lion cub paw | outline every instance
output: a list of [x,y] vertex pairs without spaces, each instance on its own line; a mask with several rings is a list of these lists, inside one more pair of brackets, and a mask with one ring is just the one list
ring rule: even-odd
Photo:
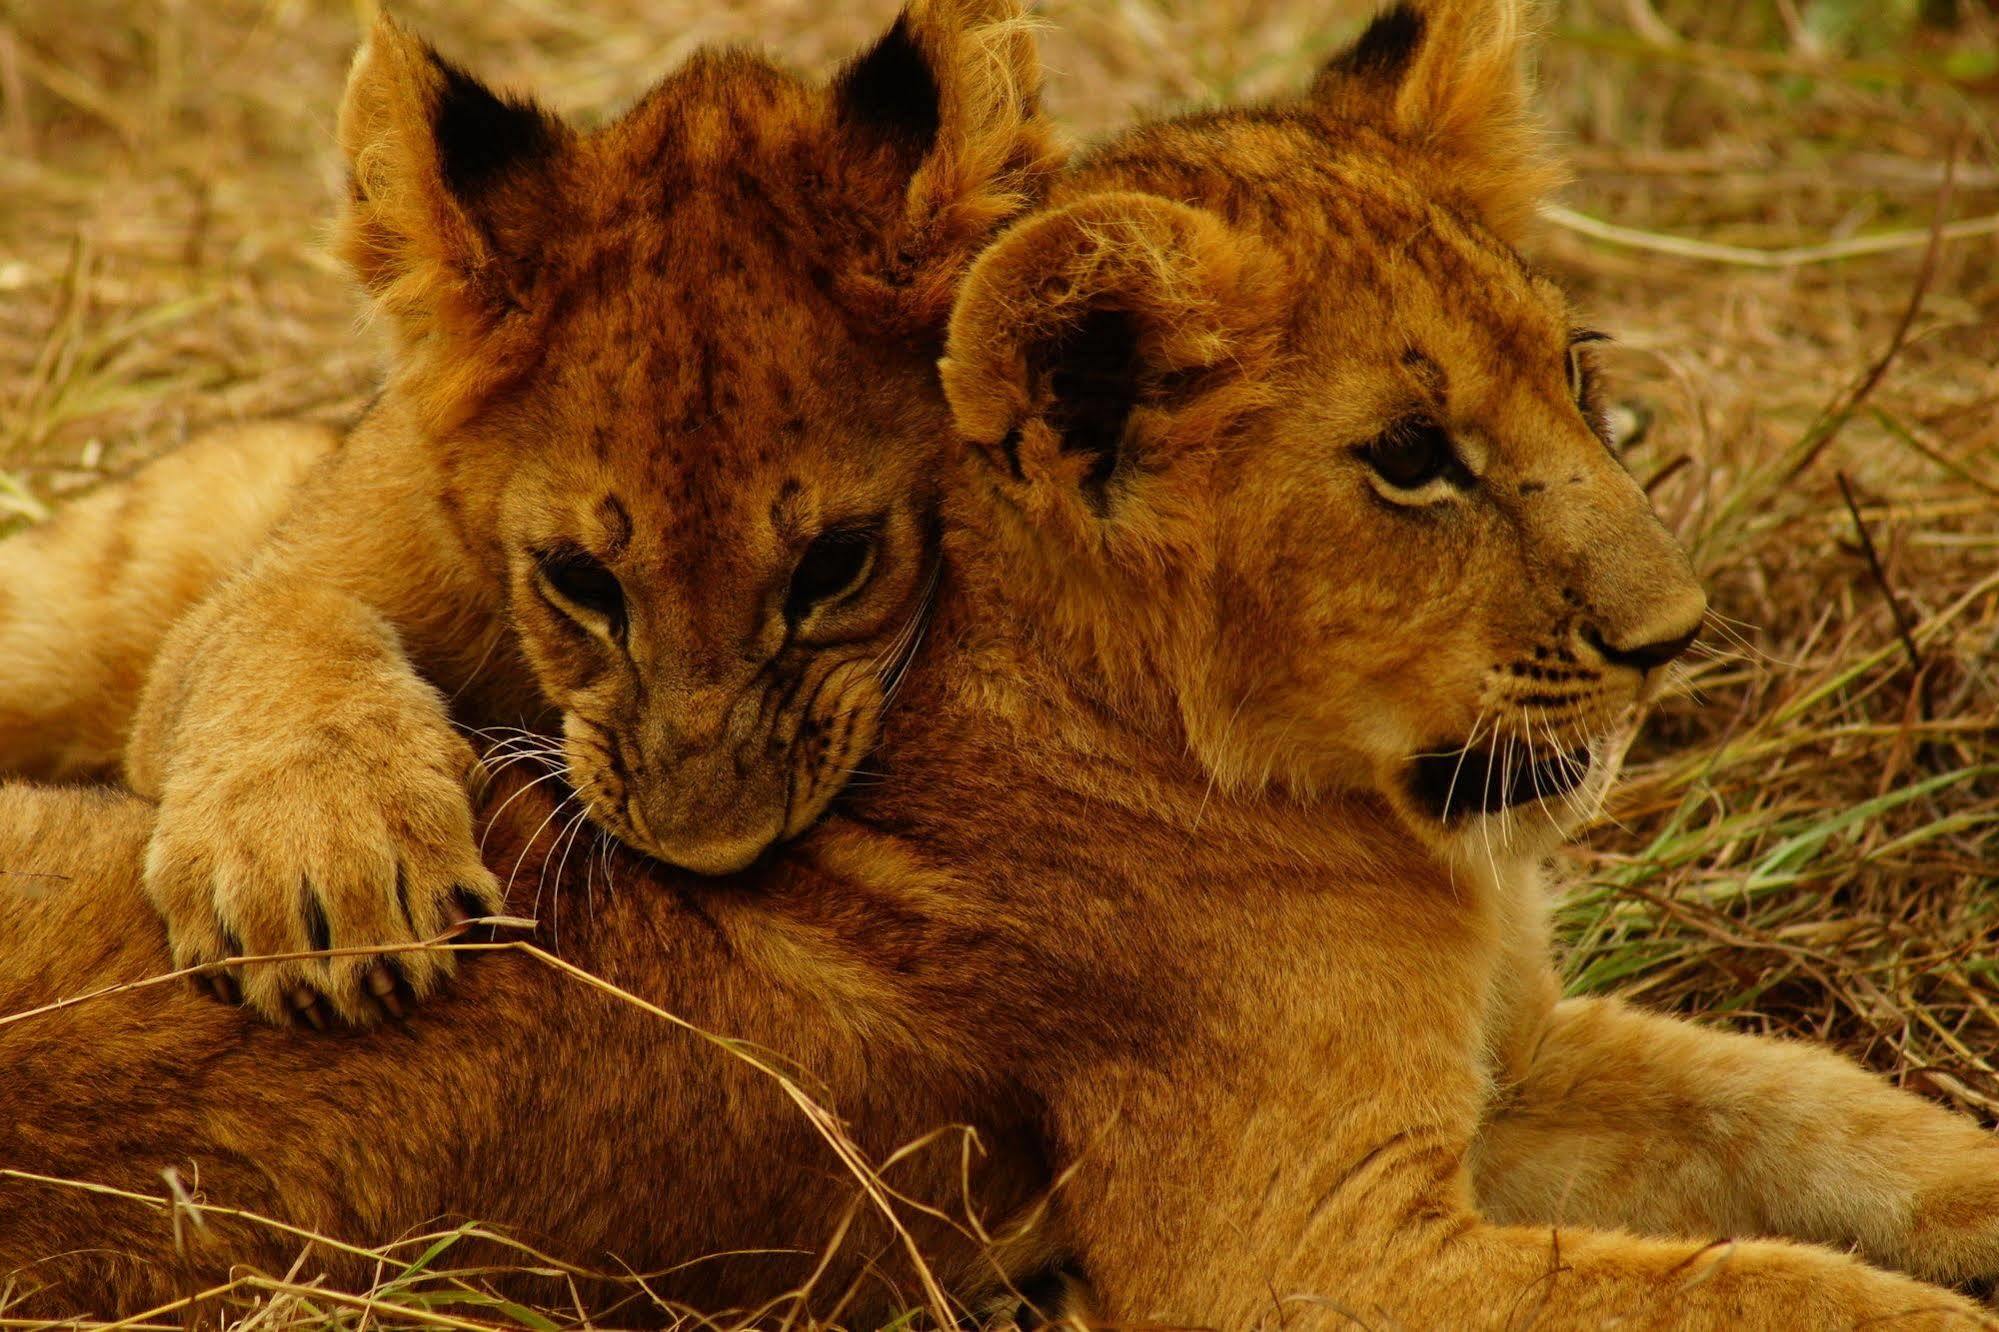
[[204,972],[206,987],[226,1000],[243,1002],[272,1023],[300,1021],[322,1029],[336,1020],[359,1026],[398,1016],[436,991],[455,970],[455,954],[446,948],[413,948],[472,918],[498,914],[503,896],[473,842],[470,790],[483,772],[470,748],[438,715],[410,741],[409,725],[385,729],[401,738],[393,753],[369,754],[348,739],[233,766],[220,759],[176,772],[163,795],[145,866],[146,892],[165,918],[177,968],[233,958],[318,953]]

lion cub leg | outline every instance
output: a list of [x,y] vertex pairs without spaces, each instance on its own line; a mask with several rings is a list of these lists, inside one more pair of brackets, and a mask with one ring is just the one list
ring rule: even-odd
[[469,789],[481,772],[472,748],[452,725],[444,696],[413,667],[396,626],[368,601],[325,576],[345,557],[368,565],[367,555],[288,531],[272,541],[251,566],[177,624],[162,647],[127,754],[126,771],[133,789],[160,802],[145,865],[146,891],[166,919],[176,967],[254,955],[397,947],[394,957],[343,956],[267,962],[240,968],[242,998],[269,1020],[298,1016],[324,1026],[323,997],[343,1020],[362,1024],[430,994],[454,966],[449,951],[408,949],[467,917],[491,912],[501,895],[473,840]]
[[51,520],[0,542],[0,773],[63,781],[111,776],[117,771],[146,674],[169,626],[230,572],[242,565],[287,505],[299,478],[337,445],[339,437],[328,427],[275,423],[219,430],[195,439],[135,473],[65,505]]
[[[1413,1048],[1421,1035],[1404,1026],[1410,1044],[1388,1050],[1357,1040],[1377,1062],[1325,1060],[1322,1087],[1342,1089],[1346,1097],[1291,1095],[1261,1073],[1225,1081],[1194,1064],[1140,1070],[1121,1087],[1103,1088],[1080,1116],[1069,1102],[1057,1110],[1093,1131],[1088,1147],[1070,1160],[1057,1205],[1104,1325],[1328,1330],[1365,1326],[1420,1328],[1668,1328],[1728,1332],[1848,1332],[1857,1327],[1928,1329],[1999,1327],[1959,1295],[1824,1248],[1776,1241],[1644,1238],[1609,1229],[1495,1224],[1473,1211],[1464,1164],[1470,1126],[1439,1121],[1440,1099],[1419,1092],[1448,1072]],[[1406,1088],[1379,1088],[1388,1059],[1417,1074]],[[1259,1047],[1244,1062],[1269,1058]]]
[[1498,1224],[1477,1211],[1470,1163],[1487,1094],[1475,1011],[1488,974],[1485,937],[1443,892],[1374,893],[1356,877],[1335,893],[1291,904],[1258,898],[1252,918],[1206,902],[1198,938],[1219,970],[1242,984],[1221,1003],[1182,1002],[1158,1048],[1087,1062],[1048,1091],[1058,1221],[1106,1323],[1230,1328],[1666,1328],[1732,1332],[1999,1327],[1964,1297],[1825,1248],[1767,1240],[1641,1237],[1602,1227]]
[[1481,1211],[1504,1221],[1622,1226],[1660,1235],[1764,1234],[1855,1248],[1873,1262],[1939,1282],[1999,1276],[1999,1142],[1969,1121],[1891,1086],[1837,1055],[1808,1045],[1711,1030],[1604,999],[1571,999],[1554,1006],[1529,1064],[1474,1148],[1474,1172]]

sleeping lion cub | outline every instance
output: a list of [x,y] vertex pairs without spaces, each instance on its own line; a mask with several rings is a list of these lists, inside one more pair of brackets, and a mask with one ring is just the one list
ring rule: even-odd
[[[517,735],[511,753],[559,762],[593,823],[647,854],[706,873],[734,869],[813,822],[864,756],[918,631],[936,559],[929,439],[945,428],[933,368],[955,280],[994,227],[1035,197],[1058,161],[1037,102],[1039,73],[1017,0],[918,0],[828,87],[814,87],[742,52],[701,54],[616,122],[584,135],[530,104],[497,96],[385,18],[355,63],[339,123],[351,181],[340,248],[399,340],[384,394],[348,439],[325,453],[249,564],[177,623],[152,659],[164,621],[223,560],[171,544],[110,563],[117,595],[82,621],[43,626],[0,601],[0,768],[66,776],[115,751],[138,678],[152,664],[124,757],[130,786],[160,804],[145,875],[181,965],[232,957],[407,945],[497,904],[497,885],[475,848],[467,786],[480,775],[466,733]],[[448,953],[291,960],[242,972],[242,997],[266,1018],[366,1023],[429,995],[452,963]],[[220,471],[214,458],[168,458],[139,483],[0,550],[0,571],[36,576],[107,533],[141,541],[153,493]],[[233,560],[271,517],[261,508],[208,531]],[[77,690],[70,655],[100,661],[126,688]],[[690,485],[672,467],[688,446],[710,456],[709,473]]]
[[[577,892],[602,872],[607,890],[563,939],[567,956],[642,999],[746,1044],[721,1048],[515,953],[494,956],[409,1023],[334,1042],[263,1028],[173,986],[129,991],[0,1027],[0,1257],[52,1282],[34,1311],[136,1311],[244,1263],[289,1267],[298,1239],[236,1212],[207,1211],[205,1228],[65,1178],[153,1195],[167,1166],[219,1204],[358,1243],[387,1243],[446,1213],[495,1221],[582,1273],[645,1271],[661,1322],[681,1306],[871,1325],[914,1303],[971,1302],[1057,1255],[1080,1266],[1107,1321],[1213,1327],[1942,1328],[1985,1321],[1968,1300],[1823,1247],[1716,1235],[1770,1231],[1846,1247],[1937,1280],[1999,1276],[1999,1153],[1979,1130],[1822,1052],[1553,997],[1535,857],[1560,834],[1562,797],[1601,782],[1592,741],[1652,683],[1702,610],[1687,566],[1592,428],[1570,310],[1509,246],[1535,196],[1510,7],[1440,1],[1390,10],[1296,102],[1176,121],[1114,140],[984,254],[957,295],[943,375],[962,445],[941,469],[943,561],[929,633],[878,745],[891,781],[850,790],[819,827],[733,878],[704,879],[622,851],[590,869],[564,861],[550,797],[503,774],[489,852]],[[9,1011],[164,966],[135,883],[148,811],[125,797],[9,790],[2,864],[49,886],[0,915],[0,1007]],[[885,1188],[863,1193],[775,1080],[740,1054],[776,1050],[874,1162],[942,1124],[972,1128],[896,1158]],[[691,440],[666,453],[677,488],[715,474],[712,453]],[[336,1281],[367,1281],[373,1261],[339,1249],[313,1254]],[[567,1291],[566,1279],[509,1268],[492,1279],[519,1293]]]

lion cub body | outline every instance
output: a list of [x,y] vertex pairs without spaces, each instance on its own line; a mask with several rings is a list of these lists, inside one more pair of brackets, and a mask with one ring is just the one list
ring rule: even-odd
[[[905,1251],[779,1083],[744,1057],[521,954],[480,955],[467,978],[409,1022],[364,1033],[302,1033],[269,1027],[171,982],[0,1025],[0,1288],[43,1291],[7,1308],[15,1316],[135,1313],[219,1280],[233,1263],[282,1273],[303,1247],[296,1231],[212,1212],[176,1252],[174,1217],[160,1206],[81,1192],[63,1179],[161,1196],[165,1169],[199,1199],[346,1242],[389,1243],[473,1219],[603,1282],[574,1278],[589,1307],[624,1324],[670,1322],[664,1307],[622,1305],[638,1272],[658,1297],[707,1312],[756,1309],[802,1288],[796,1307],[825,1316],[841,1305],[864,1327],[924,1298]],[[808,863],[767,878],[759,900],[613,851],[572,882],[555,881],[560,849],[543,823],[552,806],[530,792],[508,808],[487,842],[494,863],[523,866],[513,908],[526,911],[544,880],[572,899],[559,930],[562,959],[717,1036],[775,1053],[811,1097],[836,1108],[866,1158],[874,1162],[948,1124],[974,1129],[987,1150],[967,1164],[956,1132],[887,1171],[890,1183],[950,1218],[901,1215],[939,1280],[974,1293],[1045,1262],[1045,1232],[1022,1233],[996,1257],[963,1233],[967,1187],[994,1233],[1015,1229],[1045,1185],[1024,1101],[994,1085],[975,1048],[958,1047],[912,1002],[852,1004],[876,965],[852,960],[869,917],[844,908]],[[10,1014],[162,972],[165,938],[138,882],[152,809],[129,796],[0,787],[0,1011]],[[514,1268],[499,1287],[513,1297],[566,1305],[570,1279],[532,1275],[520,1250],[473,1240],[453,1246],[444,1266]],[[317,1247],[308,1264],[350,1290],[375,1281],[374,1263]],[[495,806],[522,789],[509,773],[499,778]]]
[[219,429],[197,437],[137,472],[62,506],[52,519],[0,543],[0,738],[0,771],[38,780],[71,781],[114,777],[123,762],[141,692],[159,646],[173,623],[242,565],[288,508],[296,486],[338,447],[339,435],[331,429],[304,424],[268,423]]
[[[609,125],[584,134],[528,102],[493,93],[386,18],[356,59],[340,119],[350,176],[340,249],[397,338],[383,395],[243,566],[177,622],[160,646],[123,755],[129,785],[160,804],[145,877],[181,964],[334,948],[342,954],[255,968],[224,982],[266,1018],[367,1024],[432,994],[453,965],[446,954],[369,955],[422,940],[499,900],[473,839],[468,789],[480,780],[472,741],[508,736],[499,757],[561,770],[578,803],[569,824],[706,873],[735,869],[815,820],[865,755],[919,630],[936,549],[926,443],[949,429],[932,369],[954,278],[994,227],[1033,199],[1057,160],[1036,100],[1039,74],[1014,0],[915,0],[884,36],[823,87],[743,52],[700,52]],[[179,584],[133,627],[151,636],[112,655],[129,677],[187,596]]]
[[[205,1197],[372,1245],[468,1209],[592,1270],[659,1269],[666,1298],[870,1322],[927,1295],[889,1211],[955,1297],[971,1302],[1054,1253],[1077,1263],[1109,1322],[1213,1327],[1954,1327],[1980,1320],[1966,1299],[1811,1244],[1712,1238],[1730,1226],[1835,1242],[1937,1278],[1999,1273],[1999,1154],[1978,1130],[1818,1052],[1703,1032],[1608,1005],[1555,1005],[1532,860],[1561,827],[1560,800],[1603,780],[1590,740],[1671,659],[1701,601],[1682,560],[1590,429],[1565,303],[1506,244],[1526,209],[1514,9],[1441,0],[1393,9],[1299,102],[1118,140],[985,252],[959,292],[943,371],[961,447],[947,463],[933,620],[875,756],[891,780],[850,790],[822,825],[732,879],[702,879],[623,852],[567,860],[555,798],[503,774],[486,843],[518,906],[548,887],[594,906],[562,927],[561,952],[636,996],[778,1056],[873,1161],[954,1123],[884,1168],[886,1188],[864,1192],[769,1071],[521,954],[484,958],[463,987],[405,1024],[342,1041],[280,1035],[168,987],[131,990],[0,1026],[0,1255],[61,1283],[46,1307],[135,1310],[236,1260],[287,1266],[297,1238],[218,1212],[181,1253],[172,1215],[56,1181],[71,1176],[143,1193],[171,1165]],[[13,904],[0,945],[0,1004],[10,1008],[160,969],[134,882],[145,810],[13,788],[6,828],[99,822],[93,837],[0,846],[0,859],[59,886]],[[1483,777],[1470,792],[1432,780],[1439,753]],[[1581,1225],[1559,1181],[1581,1168]],[[676,454],[690,482],[710,460]]]

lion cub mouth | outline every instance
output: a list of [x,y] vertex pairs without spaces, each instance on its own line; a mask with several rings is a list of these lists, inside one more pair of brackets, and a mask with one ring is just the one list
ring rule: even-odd
[[1508,754],[1496,754],[1489,749],[1464,747],[1419,755],[1411,761],[1409,784],[1413,797],[1430,815],[1445,823],[1472,813],[1491,815],[1522,804],[1562,796],[1580,785],[1589,773],[1593,757],[1587,748],[1535,758],[1522,747]]

